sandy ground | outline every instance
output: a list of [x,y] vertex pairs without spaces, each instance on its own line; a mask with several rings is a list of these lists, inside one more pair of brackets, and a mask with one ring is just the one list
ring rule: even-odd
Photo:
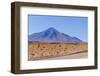
[[87,54],[88,50],[86,49],[88,48],[87,44],[35,44],[31,43],[33,44],[29,44],[28,56],[28,60],[42,60],[46,59],[44,60],[49,59],[75,59],[78,58],[76,59],[83,58],[87,58],[88,55]]
[[78,53],[69,55],[64,56],[52,57],[46,57],[36,58],[31,59],[33,60],[53,60],[66,59],[81,59],[88,58],[88,52],[80,52],[82,53]]
[[85,52],[83,53],[74,54],[70,55],[64,56],[51,58],[48,58],[48,60],[51,60],[56,59],[54,60],[61,59],[77,59],[84,58],[88,58],[88,52]]

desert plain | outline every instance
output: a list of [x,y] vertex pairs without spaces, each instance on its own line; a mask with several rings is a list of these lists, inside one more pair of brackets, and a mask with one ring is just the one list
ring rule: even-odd
[[88,44],[87,43],[75,44],[49,44],[45,43],[47,44],[43,43],[29,43],[28,50],[28,59],[29,61],[38,60],[42,60],[47,59],[51,60],[52,59],[72,59],[87,58],[88,56]]

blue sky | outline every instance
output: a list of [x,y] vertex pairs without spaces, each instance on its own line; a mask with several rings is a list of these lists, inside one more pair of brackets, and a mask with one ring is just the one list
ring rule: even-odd
[[48,16],[44,15],[46,16],[42,15],[30,15],[29,14],[28,19],[29,23],[28,21],[29,29],[28,28],[29,32],[29,35],[33,33],[35,33],[43,31],[51,27],[53,27],[59,31],[60,32],[67,34],[71,36],[76,37],[84,41],[88,41],[88,17],[82,17],[68,16]]

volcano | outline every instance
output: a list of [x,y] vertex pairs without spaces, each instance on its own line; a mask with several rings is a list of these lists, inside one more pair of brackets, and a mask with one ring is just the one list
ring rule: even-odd
[[76,37],[72,37],[64,33],[59,32],[59,31],[52,27],[50,28],[49,28],[46,30],[36,33],[34,33],[28,36],[28,41],[34,43],[53,43],[66,44],[79,44],[83,42],[83,41]]

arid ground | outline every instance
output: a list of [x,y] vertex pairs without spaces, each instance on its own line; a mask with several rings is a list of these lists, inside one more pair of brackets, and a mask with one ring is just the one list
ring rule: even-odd
[[74,59],[78,58],[76,59],[83,58],[87,58],[88,56],[88,44],[87,43],[79,44],[44,44],[40,43],[42,44],[34,43],[29,43],[28,52],[28,60],[36,60],[49,59],[49,60],[54,59]]

